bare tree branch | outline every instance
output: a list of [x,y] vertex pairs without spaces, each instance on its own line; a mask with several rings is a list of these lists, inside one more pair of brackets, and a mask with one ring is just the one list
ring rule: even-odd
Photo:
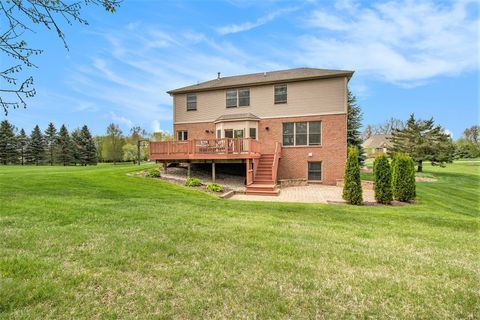
[[[12,66],[0,72],[0,105],[6,115],[9,109],[26,108],[25,99],[35,96],[36,92],[33,86],[33,79],[30,75],[18,85],[18,75],[24,70],[23,65],[29,68],[37,66],[31,60],[31,56],[41,54],[43,50],[29,47],[23,37],[28,33],[35,33],[34,25],[42,25],[49,30],[54,30],[68,51],[68,46],[65,35],[58,23],[59,19],[71,25],[75,22],[88,26],[88,21],[81,16],[82,7],[90,4],[104,7],[108,12],[115,12],[123,0],[82,0],[69,3],[61,0],[0,0],[0,21],[5,21],[6,30],[0,30],[0,54],[9,58],[12,62]],[[3,62],[8,59],[2,59],[2,67],[4,67]]]

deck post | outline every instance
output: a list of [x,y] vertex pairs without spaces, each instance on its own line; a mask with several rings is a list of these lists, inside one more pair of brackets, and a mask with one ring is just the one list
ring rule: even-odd
[[190,178],[191,176],[191,164],[189,161],[187,164],[187,178]]
[[164,160],[163,165],[164,173],[167,173],[167,162],[165,161]]
[[212,183],[215,183],[216,176],[215,167],[215,161],[212,160]]

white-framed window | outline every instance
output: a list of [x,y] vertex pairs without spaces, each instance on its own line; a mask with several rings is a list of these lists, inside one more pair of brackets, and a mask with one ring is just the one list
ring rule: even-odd
[[308,162],[308,180],[311,181],[321,181],[322,179],[322,162],[320,161],[311,161],[313,162]]
[[187,111],[196,111],[197,109],[197,95],[195,94],[188,94],[186,95]]
[[253,139],[257,139],[256,128],[249,128],[249,137]]
[[244,89],[246,88],[242,89],[236,89],[226,90],[226,107],[228,108],[245,107],[250,106],[250,89]]
[[312,121],[310,122],[287,122],[283,123],[282,138],[284,146],[312,146],[321,145],[321,121]]
[[184,130],[179,130],[181,131],[177,131],[177,140],[180,141],[184,141],[188,140],[188,131]]
[[287,103],[287,84],[279,84],[274,86],[274,103],[277,104],[283,104]]

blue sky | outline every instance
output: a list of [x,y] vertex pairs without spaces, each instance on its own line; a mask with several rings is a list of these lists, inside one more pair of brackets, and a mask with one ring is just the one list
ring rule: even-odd
[[37,123],[43,130],[51,120],[58,126],[64,122],[71,130],[86,123],[95,134],[103,134],[107,125],[112,122],[119,124],[126,133],[131,126],[141,126],[149,130],[172,131],[172,102],[167,90],[215,78],[218,71],[224,76],[298,67],[330,68],[356,70],[350,86],[364,112],[364,125],[380,123],[390,117],[406,119],[411,112],[422,118],[432,117],[458,138],[465,127],[479,123],[479,4],[475,1],[432,2],[398,1],[393,2],[319,1],[292,2],[284,1],[125,1],[119,11],[113,15],[98,8],[88,8],[85,14],[91,25],[63,25],[69,47],[68,52],[54,33],[42,30],[28,39],[29,45],[44,48],[45,52],[33,59],[39,69],[29,70],[34,76],[38,95],[28,100],[28,109],[11,110],[6,118],[16,125],[29,131]]

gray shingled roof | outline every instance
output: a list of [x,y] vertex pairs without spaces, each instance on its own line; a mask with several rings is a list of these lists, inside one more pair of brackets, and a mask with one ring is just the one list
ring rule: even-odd
[[235,76],[223,77],[216,79],[168,91],[169,94],[186,93],[190,92],[205,91],[233,87],[238,87],[250,85],[258,85],[262,84],[286,82],[314,79],[338,77],[347,77],[350,79],[354,71],[321,69],[313,68],[295,68],[297,69],[292,69],[260,73],[248,74]]
[[391,146],[391,142],[389,140],[390,135],[379,134],[377,135],[373,135],[363,142],[362,145],[365,148],[380,148],[385,147],[383,146],[390,147]]
[[247,120],[252,120],[256,121],[260,120],[260,118],[251,113],[242,113],[238,114],[229,114],[223,115],[218,118],[214,121],[215,123],[224,121],[228,121]]

